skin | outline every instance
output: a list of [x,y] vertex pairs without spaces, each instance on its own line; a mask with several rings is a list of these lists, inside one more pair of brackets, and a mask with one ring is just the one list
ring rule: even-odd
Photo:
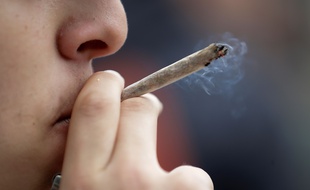
[[[121,2],[117,0],[92,0],[88,1],[76,0],[29,0],[25,1],[17,0],[2,0],[0,8],[0,50],[1,63],[0,76],[0,167],[0,187],[6,189],[24,189],[35,190],[50,189],[52,177],[57,173],[62,172],[61,190],[85,189],[96,190],[107,189],[111,190],[122,189],[172,189],[213,189],[211,179],[203,170],[189,166],[182,166],[168,173],[160,168],[156,156],[156,134],[157,118],[162,108],[161,104],[156,97],[150,94],[120,102],[121,91],[124,87],[124,80],[119,74],[113,71],[93,72],[90,60],[100,56],[105,56],[115,53],[123,44],[127,35],[127,23],[125,13]],[[66,121],[71,117],[70,124]]]

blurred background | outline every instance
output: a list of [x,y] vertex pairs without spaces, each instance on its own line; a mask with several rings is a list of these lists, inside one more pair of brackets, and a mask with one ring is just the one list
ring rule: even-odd
[[[236,72],[225,75],[214,73],[213,81],[205,81],[211,88],[208,94],[201,86],[201,80],[197,85],[192,84],[188,87],[186,82],[171,85],[155,93],[164,104],[164,110],[159,119],[158,144],[158,154],[159,160],[164,169],[169,170],[184,164],[194,165],[202,168],[209,173],[214,182],[215,190],[287,190],[297,190],[310,189],[310,52],[310,1],[304,0],[194,0],[143,0],[127,0],[123,2],[128,18],[129,33],[126,44],[116,55],[96,60],[94,65],[96,70],[115,69],[125,77],[127,85],[197,50],[210,42],[228,41],[227,32],[229,37],[246,43],[247,53],[236,64],[240,72]],[[228,85],[224,82],[239,75],[239,80]]]

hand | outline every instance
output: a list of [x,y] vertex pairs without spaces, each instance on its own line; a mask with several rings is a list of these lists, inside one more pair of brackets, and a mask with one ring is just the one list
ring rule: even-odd
[[89,79],[79,95],[74,106],[71,119],[63,167],[61,185],[60,189],[65,190],[145,190],[149,189],[156,190],[206,190],[213,189],[212,181],[208,175],[203,170],[189,166],[185,166],[179,167],[169,173],[163,170],[159,165],[156,154],[156,142],[157,120],[159,113],[161,112],[162,106],[155,96],[149,94],[139,97],[130,99],[120,102],[120,97],[124,86],[124,82],[120,74],[110,71],[96,73]]

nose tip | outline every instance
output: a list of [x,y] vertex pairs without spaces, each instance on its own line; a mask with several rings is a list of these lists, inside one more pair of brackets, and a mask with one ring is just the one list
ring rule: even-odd
[[125,13],[122,15],[118,14],[114,17],[109,17],[105,19],[71,19],[65,22],[59,30],[57,38],[57,47],[59,52],[64,58],[74,60],[81,60],[88,61],[97,57],[106,56],[114,53],[121,48],[125,41],[127,34],[127,23]]

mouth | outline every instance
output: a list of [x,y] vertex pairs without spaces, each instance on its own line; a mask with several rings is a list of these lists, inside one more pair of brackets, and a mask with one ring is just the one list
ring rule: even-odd
[[55,125],[53,125],[56,130],[61,132],[65,132],[66,133],[69,127],[71,118],[71,111],[67,111],[67,112],[61,114],[54,124]]
[[69,125],[71,117],[69,116],[67,117],[61,118],[55,122],[57,123],[55,124],[62,124],[62,123],[66,125]]

